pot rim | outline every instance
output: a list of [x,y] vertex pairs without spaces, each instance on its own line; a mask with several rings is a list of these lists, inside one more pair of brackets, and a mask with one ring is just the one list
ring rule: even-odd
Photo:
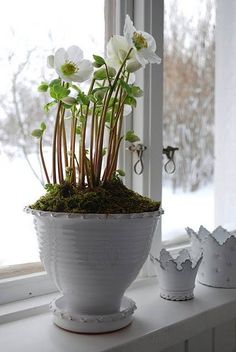
[[23,211],[27,213],[27,214],[31,214],[35,216],[42,217],[50,218],[75,219],[75,218],[80,219],[125,219],[144,218],[157,217],[159,218],[164,212],[162,208],[158,210],[149,212],[135,213],[114,213],[110,214],[88,213],[72,213],[58,212],[44,211],[33,209],[28,206],[26,206]]

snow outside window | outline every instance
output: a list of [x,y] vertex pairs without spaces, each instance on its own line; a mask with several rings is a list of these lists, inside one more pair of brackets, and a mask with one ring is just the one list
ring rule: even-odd
[[[214,165],[214,99],[215,77],[215,0],[192,1],[184,0],[177,1],[171,0],[165,2],[164,31],[164,98],[163,121],[163,143],[165,147],[169,145],[180,148],[175,157],[176,171],[170,176],[163,170],[162,202],[165,213],[162,219],[162,239],[166,245],[180,244],[187,240],[185,227],[190,226],[196,230],[202,224],[212,231],[214,224],[214,189],[213,185]],[[163,155],[163,164],[168,160]]]
[[[38,166],[37,143],[30,135],[32,130],[38,127],[39,123],[45,120],[49,126],[54,114],[46,116],[42,108],[46,102],[42,93],[38,93],[37,87],[40,82],[48,79],[53,74],[46,67],[46,59],[55,49],[72,45],[79,45],[84,51],[84,57],[92,59],[92,53],[103,54],[105,25],[104,18],[104,0],[72,0],[68,3],[59,3],[55,0],[37,2],[29,0],[9,0],[2,3],[2,14],[0,24],[0,72],[1,76],[0,99],[0,168],[1,200],[0,207],[1,221],[0,244],[0,267],[16,264],[35,262],[39,261],[38,250],[31,217],[23,213],[24,206],[33,202],[44,193],[42,171]],[[46,143],[46,151],[50,136],[50,128],[45,145]]]

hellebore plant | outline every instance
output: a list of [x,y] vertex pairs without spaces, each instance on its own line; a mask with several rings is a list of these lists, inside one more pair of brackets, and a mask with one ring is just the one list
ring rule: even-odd
[[[53,105],[57,105],[57,111],[55,121],[52,145],[52,165],[50,178],[43,152],[43,136],[46,130],[46,125],[43,121],[40,127],[32,132],[33,136],[39,139],[41,160],[48,187],[54,184],[62,184],[66,181],[80,189],[88,188],[92,190],[99,186],[109,183],[116,177],[124,176],[124,171],[117,169],[118,154],[122,139],[132,143],[139,141],[138,136],[131,130],[122,135],[122,128],[125,106],[136,107],[136,99],[143,94],[142,90],[131,82],[133,73],[149,63],[160,63],[160,58],[155,54],[156,48],[155,40],[150,34],[136,30],[131,20],[127,14],[124,29],[124,36],[114,35],[107,44],[107,55],[105,59],[97,55],[93,55],[94,63],[84,59],[82,50],[76,46],[72,46],[66,50],[62,48],[58,49],[55,54],[48,57],[48,66],[56,71],[58,77],[50,82],[42,82],[38,89],[42,92],[47,92],[52,100],[45,107],[47,112]],[[86,93],[82,90],[79,83],[91,80],[89,89]],[[70,118],[70,133],[66,133],[65,121]]]

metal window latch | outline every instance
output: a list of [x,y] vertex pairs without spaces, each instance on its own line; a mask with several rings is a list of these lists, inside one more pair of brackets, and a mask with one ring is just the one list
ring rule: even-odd
[[143,157],[143,153],[147,148],[146,146],[142,144],[136,144],[138,145],[131,144],[128,149],[133,152],[136,152],[138,157],[138,159],[134,165],[134,171],[137,175],[141,175],[143,172],[144,168]]
[[166,155],[167,159],[168,159],[166,163],[164,165],[164,170],[169,174],[173,174],[175,172],[176,168],[176,166],[174,158],[175,151],[179,150],[179,148],[177,147],[168,146],[165,148],[163,148],[163,154]]

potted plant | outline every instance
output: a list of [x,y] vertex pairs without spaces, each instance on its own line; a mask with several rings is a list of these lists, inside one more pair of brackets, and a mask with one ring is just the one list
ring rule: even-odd
[[[149,63],[160,63],[160,58],[155,54],[156,46],[154,38],[148,33],[137,31],[127,14],[124,30],[124,36],[115,35],[108,41],[106,58],[94,54],[94,63],[84,59],[82,50],[74,45],[67,50],[61,48],[48,58],[48,65],[56,71],[58,77],[50,82],[42,82],[38,90],[49,94],[51,101],[44,107],[48,110],[56,104],[57,108],[52,144],[52,164],[50,170],[45,160],[43,149],[43,137],[47,126],[44,122],[31,134],[39,140],[39,151],[46,182],[46,194],[25,210],[33,215],[39,243],[41,259],[46,269],[63,296],[52,303],[51,308],[55,314],[54,319],[57,325],[69,330],[83,332],[101,332],[118,329],[130,323],[135,306],[131,300],[123,297],[125,291],[136,277],[148,255],[154,231],[161,213],[160,203],[140,195],[126,188],[121,181],[124,171],[117,168],[119,150],[122,139],[132,144],[140,140],[132,130],[122,134],[124,111],[127,106],[135,107],[137,98],[142,95],[142,90],[133,83],[133,73]],[[82,89],[82,83],[91,80],[87,93]]]

